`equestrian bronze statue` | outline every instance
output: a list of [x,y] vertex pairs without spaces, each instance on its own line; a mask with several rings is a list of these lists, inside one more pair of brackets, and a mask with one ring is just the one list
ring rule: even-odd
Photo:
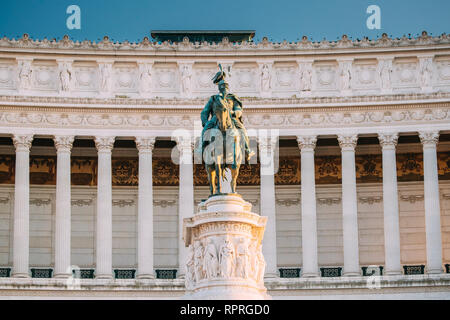
[[255,153],[250,149],[248,136],[242,120],[243,107],[241,102],[238,97],[233,94],[228,92],[229,86],[226,80],[227,74],[219,64],[219,70],[213,78],[213,83],[218,85],[219,93],[215,95],[211,96],[201,113],[201,119],[203,128],[201,138],[201,150],[205,164],[205,168],[207,172],[210,189],[210,195],[215,195],[222,194],[222,178],[225,177],[225,169],[231,170],[231,180],[230,184],[232,193],[236,193],[236,183],[240,166],[246,159],[248,162]]

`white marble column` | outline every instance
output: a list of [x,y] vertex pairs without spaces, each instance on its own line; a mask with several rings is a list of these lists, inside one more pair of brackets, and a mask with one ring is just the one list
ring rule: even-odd
[[265,273],[265,277],[277,277],[277,259],[276,236],[276,205],[275,201],[274,164],[275,141],[270,137],[260,136],[258,140],[260,156],[260,215],[268,217],[262,245],[263,254],[267,263]]
[[138,263],[137,278],[154,278],[153,247],[154,247],[153,214],[153,193],[152,170],[152,152],[155,141],[155,137],[136,137],[136,145],[139,152],[139,175],[138,198]]
[[13,251],[13,266],[12,277],[29,277],[29,192],[29,154],[33,138],[33,135],[14,135],[12,139],[16,150],[15,179],[14,212]]
[[356,133],[349,135],[339,135],[338,138],[339,144],[341,148],[342,162],[342,201],[343,223],[343,235],[344,257],[344,276],[356,276],[360,275],[359,258],[358,232],[357,209],[356,174],[355,159],[355,149],[358,137]]
[[425,219],[426,235],[427,267],[427,273],[431,274],[442,273],[442,243],[441,234],[440,211],[440,204],[437,159],[437,152],[436,147],[439,137],[439,131],[424,131],[418,133],[421,140],[423,147],[424,184]]
[[97,201],[96,239],[96,278],[103,279],[108,279],[112,278],[112,179],[111,156],[112,150],[114,143],[115,137],[107,136],[109,137],[96,137],[95,142],[98,153]]
[[70,270],[71,260],[71,162],[71,150],[74,139],[74,136],[55,136],[54,141],[57,154],[56,200],[55,229],[55,266],[54,277],[69,277],[71,274]]
[[179,264],[178,277],[183,279],[185,275],[185,266],[187,251],[182,238],[183,222],[183,218],[192,217],[194,213],[194,192],[193,169],[193,149],[194,145],[192,142],[190,137],[179,137],[177,140],[177,147],[180,153],[179,180],[179,200],[178,207],[179,221],[178,250],[178,262]]
[[402,274],[401,266],[400,247],[399,209],[398,198],[397,176],[396,159],[396,147],[399,134],[390,132],[388,133],[383,133],[377,134],[382,148],[383,188],[384,225],[385,262],[385,275],[395,275]]
[[297,141],[301,151],[301,208],[302,230],[302,277],[314,277],[319,276],[318,258],[316,204],[315,179],[315,174],[314,151],[317,139],[317,136],[297,136]]

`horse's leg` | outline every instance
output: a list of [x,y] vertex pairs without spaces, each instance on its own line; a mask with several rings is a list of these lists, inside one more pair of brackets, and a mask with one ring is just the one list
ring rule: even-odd
[[207,172],[209,184],[210,184],[210,193],[212,196],[215,192],[215,172],[213,171],[213,167],[212,167],[209,165],[205,165],[205,168]]
[[221,165],[221,157],[219,156],[217,157],[216,158],[215,168],[217,183],[217,193],[221,193],[222,174]]
[[211,194],[212,195],[216,194],[216,171],[215,171],[212,166],[210,169],[210,173],[209,173],[211,178],[210,182],[210,186]]
[[239,173],[239,169],[240,167],[238,164],[235,169],[230,168],[232,177],[231,186],[232,193],[236,193],[237,177]]

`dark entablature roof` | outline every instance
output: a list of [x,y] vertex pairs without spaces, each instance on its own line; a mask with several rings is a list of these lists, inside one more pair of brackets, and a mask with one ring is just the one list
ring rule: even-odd
[[201,42],[205,41],[210,42],[221,42],[224,37],[227,37],[230,42],[252,41],[255,34],[255,30],[152,30],[151,35],[154,40],[158,42],[170,41],[173,42],[182,42],[186,36],[191,42]]

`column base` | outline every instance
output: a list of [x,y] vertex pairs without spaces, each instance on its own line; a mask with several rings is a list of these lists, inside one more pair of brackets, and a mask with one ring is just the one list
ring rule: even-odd
[[12,273],[11,277],[16,278],[30,278],[30,275],[27,273]]
[[155,275],[153,274],[139,274],[135,277],[138,279],[155,279]]
[[72,276],[72,274],[68,273],[57,273],[59,274],[55,274],[53,278],[64,279],[68,278]]
[[301,277],[302,278],[313,278],[320,277],[320,273],[318,272],[310,272],[306,273],[303,273]]
[[100,275],[96,275],[95,279],[99,279],[112,280],[113,278],[114,277],[110,274],[98,274]]
[[278,274],[276,273],[268,273],[264,275],[264,279],[268,279],[279,278]]
[[385,271],[383,274],[383,275],[390,276],[402,275],[404,273],[400,270],[394,270],[390,271]]
[[443,269],[441,268],[439,269],[430,269],[426,271],[426,274],[439,274],[443,273]]
[[344,272],[343,275],[345,277],[356,277],[361,276],[361,273],[359,272],[355,272],[351,271],[353,272]]

